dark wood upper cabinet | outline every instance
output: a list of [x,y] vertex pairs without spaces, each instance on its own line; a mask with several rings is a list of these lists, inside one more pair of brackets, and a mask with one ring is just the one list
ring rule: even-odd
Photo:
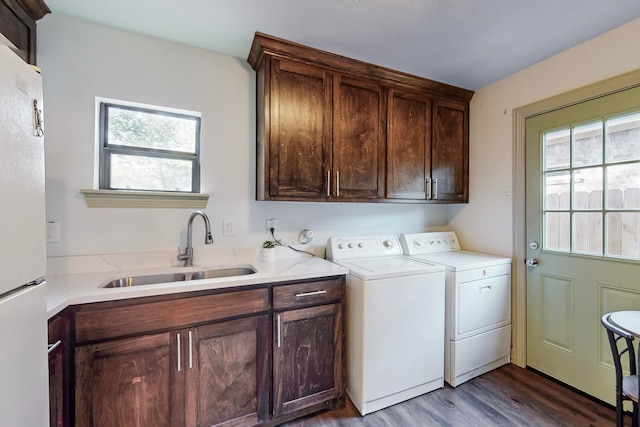
[[433,110],[432,165],[432,196],[434,200],[454,202],[468,202],[469,151],[468,130],[468,104],[446,99],[434,99]]
[[387,156],[388,171],[387,178],[387,198],[406,200],[422,200],[427,203],[468,202],[468,104],[458,101],[432,97],[424,94],[392,89],[389,96],[389,126]]
[[333,180],[331,197],[338,201],[377,199],[384,197],[385,143],[385,110],[384,97],[381,85],[373,81],[334,74],[333,126],[333,167],[331,172]]
[[258,166],[262,169],[263,179],[267,181],[265,197],[269,199],[291,199],[302,198],[323,199],[328,192],[325,174],[331,167],[331,108],[332,82],[330,73],[323,69],[285,60],[274,59],[271,61],[270,74],[271,115],[265,118],[266,131],[269,135],[270,145],[261,144],[260,150],[268,150],[268,167]]
[[0,32],[12,43],[17,47],[19,56],[26,62],[36,65],[36,21],[51,11],[43,0],[0,0]]
[[431,165],[432,100],[430,96],[419,93],[396,90],[391,90],[389,97],[389,113],[387,161],[388,166],[387,179],[387,197],[391,199],[420,200],[427,200]]
[[448,203],[468,201],[468,105],[474,92],[344,57],[256,32],[248,60],[256,72],[257,108],[257,200]]

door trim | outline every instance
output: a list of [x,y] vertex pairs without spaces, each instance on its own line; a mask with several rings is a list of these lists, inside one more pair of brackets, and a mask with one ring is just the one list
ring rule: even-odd
[[526,367],[526,268],[524,262],[527,244],[526,239],[525,198],[525,139],[526,135],[525,122],[527,118],[566,107],[628,89],[640,86],[640,69],[639,69],[549,98],[514,109],[512,126],[514,146],[513,157],[513,185],[512,189],[513,199],[513,254],[514,258],[512,304],[514,311],[512,317],[512,362],[521,367]]

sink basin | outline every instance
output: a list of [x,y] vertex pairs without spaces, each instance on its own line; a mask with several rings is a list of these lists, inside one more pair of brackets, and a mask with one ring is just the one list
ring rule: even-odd
[[251,267],[233,267],[229,268],[210,269],[192,272],[160,274],[155,275],[133,276],[124,277],[112,280],[100,286],[103,288],[118,288],[174,282],[181,282],[191,280],[211,279],[229,277],[248,275],[256,273],[255,269]]
[[109,281],[101,287],[108,288],[116,288],[136,286],[143,285],[164,283],[184,281],[186,280],[186,275],[182,273],[174,273],[170,274],[165,274],[141,276],[124,277]]
[[227,268],[215,269],[199,271],[192,273],[190,279],[193,280],[206,279],[228,277],[247,275],[253,274],[257,272],[253,268],[245,267],[238,267],[234,268]]

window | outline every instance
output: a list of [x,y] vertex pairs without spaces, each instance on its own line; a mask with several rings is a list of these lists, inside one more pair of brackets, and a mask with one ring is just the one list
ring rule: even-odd
[[543,167],[544,191],[543,222],[545,233],[545,249],[553,251],[640,260],[640,111],[578,124],[543,134],[544,163]]
[[133,105],[129,103],[100,102],[99,133],[100,150],[99,173],[99,188],[105,190],[130,190],[158,192],[200,193],[200,117],[198,113],[183,112],[155,107]]

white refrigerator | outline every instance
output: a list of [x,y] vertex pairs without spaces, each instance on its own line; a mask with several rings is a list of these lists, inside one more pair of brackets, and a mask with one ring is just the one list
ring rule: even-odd
[[44,143],[42,124],[42,87],[40,75],[10,50],[4,37],[0,34],[0,426],[40,427],[49,425],[46,286],[44,279],[46,269]]

